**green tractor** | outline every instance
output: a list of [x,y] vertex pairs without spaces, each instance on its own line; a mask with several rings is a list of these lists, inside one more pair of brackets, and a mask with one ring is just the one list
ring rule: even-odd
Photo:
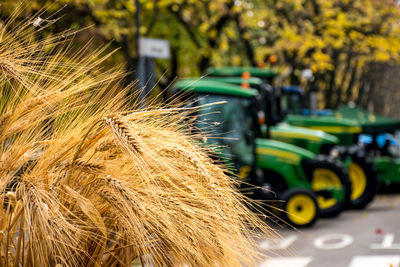
[[[272,92],[263,95],[264,102],[273,104],[275,107],[269,109],[276,111],[275,120],[265,127],[263,132],[271,138],[277,140],[298,146],[306,149],[329,161],[335,161],[335,159],[339,159],[347,169],[351,180],[352,188],[348,207],[360,209],[364,207],[371,202],[376,192],[377,180],[376,170],[373,162],[366,154],[364,150],[359,147],[353,145],[355,134],[361,132],[361,128],[358,123],[351,120],[343,119],[325,118],[296,115],[286,115],[290,111],[301,110],[300,106],[296,106],[296,94],[287,91],[286,88],[272,89]],[[208,69],[208,75],[217,81],[225,81],[237,84],[250,84],[250,87],[260,90],[266,83],[270,83],[276,73],[270,70],[266,70],[255,68],[224,67],[226,68],[212,68]],[[325,183],[339,185],[339,180],[335,178],[326,178]],[[320,198],[322,207],[329,205],[324,203],[322,198]],[[240,78],[244,73],[248,73],[247,78]],[[270,85],[267,90],[271,91]],[[285,119],[284,123],[279,122]],[[232,77],[236,77],[236,82]],[[301,125],[299,122],[305,122]]]
[[361,127],[361,131],[362,133],[358,139],[358,141],[364,145],[367,153],[373,156],[373,160],[376,166],[379,181],[385,185],[400,184],[400,159],[399,142],[397,137],[400,129],[400,121],[398,120],[378,115],[356,107],[344,106],[325,115],[339,119],[349,119],[357,121]]
[[[282,216],[287,222],[296,227],[309,226],[314,224],[321,210],[316,199],[322,197],[327,201],[336,202],[335,210],[324,210],[333,214],[338,214],[342,209],[349,191],[349,179],[345,171],[336,164],[317,158],[314,153],[292,145],[264,138],[260,138],[261,132],[259,121],[260,117],[260,94],[254,89],[244,90],[240,87],[230,84],[204,79],[186,79],[177,81],[173,86],[174,91],[183,93],[181,97],[196,98],[196,101],[189,101],[194,105],[200,106],[221,101],[228,101],[223,105],[211,105],[199,110],[198,118],[196,124],[198,128],[210,131],[215,138],[207,138],[209,145],[216,146],[221,161],[228,163],[235,169],[239,177],[246,179],[245,182],[254,185],[258,188],[252,191],[252,198],[263,200],[270,200],[276,197],[284,202],[277,202],[283,211]],[[341,177],[347,185],[338,187],[330,186],[315,189],[310,181],[317,180],[323,171],[330,171]]]
[[[304,110],[304,93],[299,87],[293,86],[289,86],[282,89],[281,102],[281,106],[284,112],[288,114],[286,121],[289,125],[303,127],[314,130],[319,130],[337,137],[339,141],[340,146],[336,146],[338,152],[338,156],[343,160],[348,168],[353,188],[351,199],[351,208],[361,209],[367,206],[373,199],[376,193],[378,182],[377,166],[362,146],[358,145],[358,138],[363,129],[359,121],[355,120],[350,116],[345,117],[341,116],[330,116],[328,111],[320,111],[315,115],[311,115],[311,111]],[[328,146],[323,149],[322,153],[333,150]]]

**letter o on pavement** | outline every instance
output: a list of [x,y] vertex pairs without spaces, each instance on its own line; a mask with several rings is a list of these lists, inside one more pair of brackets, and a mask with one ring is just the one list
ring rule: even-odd
[[326,234],[328,235],[321,236],[314,240],[314,246],[317,248],[327,250],[331,250],[340,249],[348,246],[353,243],[353,237],[349,235],[343,234]]

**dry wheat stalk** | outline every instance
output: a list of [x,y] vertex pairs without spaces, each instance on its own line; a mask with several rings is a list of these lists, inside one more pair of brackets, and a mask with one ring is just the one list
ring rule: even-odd
[[[200,136],[192,136],[188,130],[187,118],[192,110],[155,106],[146,110],[127,109],[124,100],[125,89],[120,87],[122,72],[103,71],[98,67],[109,55],[101,56],[103,47],[86,56],[87,47],[71,55],[63,38],[54,37],[35,43],[32,30],[24,24],[15,30],[10,23],[0,29],[0,58],[6,58],[10,62],[0,67],[4,75],[14,74],[10,79],[0,80],[1,88],[12,88],[17,96],[11,96],[0,103],[4,112],[0,129],[15,129],[4,134],[0,130],[0,142],[2,161],[0,188],[0,203],[5,206],[0,212],[0,266],[128,266],[137,257],[160,266],[254,266],[261,255],[254,242],[252,228],[258,228],[261,235],[270,235],[270,229],[245,206],[252,204],[236,190],[234,181],[226,175],[224,167],[214,165],[207,155],[207,149],[199,147],[197,140]],[[15,194],[5,193],[7,184],[15,177],[16,169],[19,176]],[[47,57],[43,44],[54,48]],[[20,169],[27,162],[32,162],[27,169]]]

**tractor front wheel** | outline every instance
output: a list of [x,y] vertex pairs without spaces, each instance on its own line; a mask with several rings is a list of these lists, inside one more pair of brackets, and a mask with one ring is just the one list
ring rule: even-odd
[[312,191],[302,188],[294,188],[284,191],[281,197],[282,201],[281,207],[282,217],[286,222],[294,227],[309,227],[313,225],[316,221],[319,216],[319,209],[316,196]]

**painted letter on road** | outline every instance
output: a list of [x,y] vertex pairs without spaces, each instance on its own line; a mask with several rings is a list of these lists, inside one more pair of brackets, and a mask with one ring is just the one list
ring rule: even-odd
[[330,250],[341,249],[348,246],[353,243],[353,237],[349,235],[343,234],[329,234],[320,237],[314,240],[314,246],[317,248],[326,250]]
[[263,249],[274,250],[281,250],[286,249],[292,245],[297,239],[297,236],[293,235],[288,237],[280,239],[271,239],[263,241],[260,245],[260,247]]
[[371,245],[371,249],[400,249],[400,243],[394,243],[394,234],[390,234],[392,233],[388,234],[385,234],[383,238],[382,243],[378,244],[373,244]]

